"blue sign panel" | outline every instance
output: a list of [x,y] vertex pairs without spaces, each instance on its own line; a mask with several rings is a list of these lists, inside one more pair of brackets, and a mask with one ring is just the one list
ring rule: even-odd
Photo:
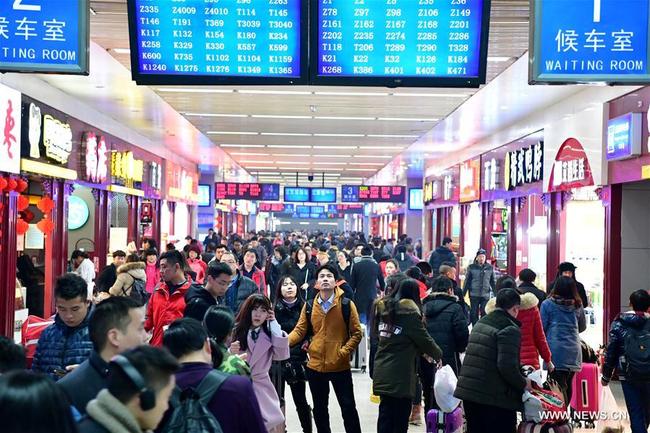
[[310,192],[309,188],[297,187],[284,187],[284,202],[309,202],[310,196]]
[[337,192],[336,188],[311,188],[311,202],[320,203],[335,203],[336,201]]
[[410,188],[409,191],[409,199],[408,206],[409,210],[422,210],[424,205],[423,196],[423,188]]
[[608,121],[608,129],[606,154],[607,160],[618,160],[630,158],[641,154],[642,132],[642,113],[629,113]]
[[211,205],[211,192],[210,185],[204,185],[200,184],[198,187],[198,197],[199,195],[198,206],[201,207],[207,207]]
[[5,0],[0,11],[0,71],[21,72],[41,72],[71,74],[88,74],[89,40],[88,22],[89,18],[89,0],[66,0],[64,7],[62,1],[42,0]]
[[341,200],[343,202],[352,202],[354,203],[359,202],[359,186],[353,185],[342,185],[341,190],[342,195]]
[[238,82],[243,84],[260,83],[274,83],[268,79],[277,79],[277,84],[288,84],[300,81],[306,74],[306,56],[302,54],[306,49],[306,25],[301,24],[305,12],[302,0],[255,1],[229,0],[212,1],[200,0],[129,0],[129,8],[133,77],[140,84],[213,84]]
[[280,197],[280,188],[279,184],[262,184],[262,194],[263,200],[277,201]]
[[389,84],[395,86],[440,85],[456,85],[477,86],[485,81],[485,71],[490,0],[403,1],[369,0],[345,1],[317,0],[312,12],[312,43],[317,46],[312,51],[312,81],[326,83],[355,78],[354,85]]
[[646,0],[535,0],[533,7],[534,15],[532,39],[530,79],[531,83],[557,82],[566,83],[600,81],[618,83],[646,83],[650,81],[648,29],[650,13],[650,3]]

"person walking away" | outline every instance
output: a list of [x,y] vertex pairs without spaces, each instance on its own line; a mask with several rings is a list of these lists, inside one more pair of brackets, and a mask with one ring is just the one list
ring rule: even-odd
[[76,274],[68,273],[56,279],[54,292],[56,311],[54,323],[46,328],[41,334],[36,349],[32,365],[32,370],[46,374],[56,381],[63,377],[89,357],[93,349],[93,345],[90,339],[88,327],[91,310],[91,303],[87,299],[87,283]]
[[227,252],[222,255],[221,262],[229,266],[233,272],[233,276],[227,290],[225,297],[225,304],[232,310],[233,314],[237,314],[246,299],[251,295],[256,293],[260,293],[260,290],[253,280],[241,274],[235,255],[231,252]]
[[457,302],[461,307],[469,325],[470,322],[470,309],[466,302],[463,294],[463,290],[459,287],[456,279],[457,277],[457,271],[451,262],[445,262],[438,271],[440,276],[447,277],[451,281],[453,289],[453,294],[458,298]]
[[401,272],[405,272],[408,269],[413,266],[417,263],[413,258],[413,257],[408,254],[407,245],[398,245],[395,250],[396,252],[394,259],[398,264],[399,269]]
[[79,433],[113,433],[122,432],[135,433],[153,430],[159,425],[168,407],[168,403],[175,385],[174,373],[180,365],[167,350],[146,346],[141,346],[114,357],[109,364],[108,381],[107,388],[101,391],[87,406],[87,415],[79,424]]
[[[208,340],[208,336],[201,323],[191,318],[185,318],[174,321],[164,333],[163,344],[180,363],[180,368],[175,374],[176,384],[181,392],[187,392],[190,388],[198,390],[202,381],[212,374],[215,379],[223,381],[205,405],[207,410],[219,424],[222,433],[266,433],[260,407],[255,395],[252,382],[246,377],[217,372],[213,371],[211,345]],[[174,408],[168,410],[166,419],[169,419]]]
[[257,254],[256,250],[252,249],[248,249],[244,255],[244,261],[240,268],[242,275],[249,278],[255,282],[259,289],[260,293],[266,295],[268,292],[265,279],[264,272],[259,269],[256,265],[257,258]]
[[442,243],[442,244],[433,251],[431,253],[428,261],[432,268],[433,272],[437,272],[440,268],[444,262],[457,263],[456,258],[452,249],[452,245],[453,241],[450,237],[444,237]]
[[270,379],[269,372],[273,361],[282,361],[288,359],[290,355],[288,336],[281,328],[277,321],[269,299],[261,294],[253,294],[245,302],[237,316],[233,337],[234,341],[230,349],[235,355],[241,352],[248,354],[248,360],[252,373],[253,387],[262,411],[265,426],[269,433],[284,432],[285,424],[285,419],[280,407],[279,397]]
[[205,247],[205,251],[204,252],[201,256],[201,258],[206,265],[208,265],[214,258],[216,254],[216,246],[217,244],[213,242],[209,242]]
[[567,277],[571,278],[575,281],[576,285],[576,289],[582,303],[583,308],[589,307],[589,302],[587,294],[583,284],[576,280],[575,270],[578,268],[571,262],[562,262],[558,267],[558,272],[556,278],[548,287],[547,291],[550,295],[556,283],[560,277]]
[[645,290],[637,290],[630,295],[630,305],[632,310],[621,314],[612,324],[609,333],[609,341],[605,354],[605,360],[602,370],[602,376],[601,381],[603,386],[608,386],[614,371],[618,372],[622,387],[628,413],[630,417],[632,433],[647,433],[650,423],[650,354],[647,349],[650,344],[650,294]]
[[419,299],[419,287],[416,280],[408,279],[401,283],[395,296],[382,299],[376,304],[376,316],[373,321],[379,340],[373,375],[373,393],[381,397],[377,427],[377,433],[407,433],[412,405],[412,401],[416,395],[417,371],[414,359],[423,354],[433,361],[441,358],[442,352],[423,324],[420,308],[412,299]]
[[251,375],[250,367],[246,362],[247,354],[235,355],[230,352],[228,348],[230,346],[235,322],[235,318],[230,308],[224,305],[216,305],[210,307],[205,314],[203,321],[203,326],[208,334],[212,355],[212,363],[214,368],[229,374],[244,376],[250,379]]
[[571,401],[572,393],[572,383],[575,373],[580,371],[582,367],[582,354],[579,333],[586,329],[586,321],[582,302],[578,294],[575,280],[569,277],[561,276],[555,282],[554,287],[549,296],[542,304],[540,311],[543,327],[551,353],[555,370],[548,375],[556,381],[562,390],[565,403]]
[[472,329],[465,357],[454,396],[463,401],[468,433],[515,433],[517,426],[517,411],[522,409],[522,397],[525,390],[532,390],[530,379],[525,378],[520,371],[520,361],[519,356],[521,336],[520,325],[516,318],[518,314],[520,303],[520,295],[513,289],[504,289],[496,295],[496,307],[494,311],[481,318]]
[[379,266],[372,257],[372,249],[369,245],[364,245],[361,250],[361,257],[358,262],[354,263],[351,273],[351,278],[349,282],[355,294],[354,299],[355,306],[358,308],[360,320],[362,324],[367,325],[372,313],[373,302],[377,298],[378,292],[378,287],[382,292],[386,286]]
[[196,273],[195,281],[199,284],[204,284],[205,276],[207,272],[207,265],[200,257],[200,250],[198,245],[191,245],[188,250],[188,254],[187,263],[189,267],[192,271]]
[[[284,403],[285,385],[289,385],[303,433],[312,433],[312,417],[311,410],[306,397],[306,374],[307,352],[308,339],[291,347],[289,360],[276,363],[274,382],[284,411]],[[291,333],[298,323],[304,302],[299,293],[298,284],[289,276],[283,276],[278,283],[275,299],[275,317],[284,332]]]
[[485,306],[493,293],[495,286],[495,277],[494,268],[490,264],[486,262],[486,251],[483,249],[479,249],[474,262],[468,267],[463,292],[463,297],[469,293],[470,299],[470,318],[472,325],[476,324],[479,318],[485,315]]
[[[458,377],[461,365],[460,354],[466,351],[469,337],[469,332],[465,313],[457,301],[457,297],[453,294],[453,287],[450,279],[442,275],[433,280],[430,295],[423,300],[423,311],[426,328],[429,334],[439,346],[442,351],[442,365],[449,365]],[[421,376],[425,406],[425,413],[432,409],[437,407],[433,393],[433,388],[435,372],[435,366],[429,363],[421,363]]]
[[145,329],[152,334],[150,344],[156,346],[162,345],[162,338],[164,330],[172,321],[183,317],[185,306],[185,295],[193,285],[195,290],[201,288],[186,278],[184,270],[187,265],[184,257],[181,252],[174,250],[162,254],[160,260],[160,270],[162,281],[151,297],[147,306]]
[[135,284],[141,284],[141,288],[146,291],[146,264],[140,261],[140,258],[134,254],[128,257],[126,263],[118,268],[118,272],[116,282],[109,290],[110,296],[131,296],[131,292]]
[[335,288],[336,269],[329,264],[317,270],[318,293],[315,299],[306,303],[301,312],[298,323],[289,336],[289,346],[302,345],[305,339],[311,336],[311,342],[308,349],[307,378],[313,400],[313,415],[318,433],[331,433],[328,408],[329,398],[329,385],[331,381],[340,406],[346,433],[361,433],[360,423],[355,401],[350,363],[351,357],[363,337],[358,313],[354,302],[345,299],[342,290]]
[[[517,318],[521,324],[521,337],[520,360],[522,366],[531,366],[536,370],[540,369],[539,357],[541,357],[545,363],[547,370],[551,373],[554,369],[551,354],[544,331],[538,306],[538,299],[532,292],[526,293],[521,293],[518,289],[521,299],[520,309]],[[497,293],[504,288],[516,288],[516,283],[511,276],[505,275],[498,279],[496,286]],[[487,314],[495,310],[496,306],[496,299],[492,298],[488,302],[486,309]]]
[[86,406],[102,389],[106,388],[109,362],[115,356],[145,343],[148,337],[144,329],[144,310],[140,304],[129,297],[111,297],[99,303],[95,308],[89,320],[89,335],[94,347],[89,358],[60,380],[57,383],[64,391],[77,411],[83,416],[86,412]]
[[88,254],[86,252],[79,250],[74,250],[71,256],[73,267],[73,272],[81,277],[87,283],[87,299],[92,301],[94,293],[94,288],[95,270],[93,262],[89,258]]
[[535,286],[534,282],[537,277],[536,273],[530,269],[526,268],[521,270],[518,277],[521,282],[519,286],[518,290],[521,294],[530,293],[537,297],[538,301],[538,307],[541,307],[541,304],[545,301],[547,296],[545,292]]
[[145,266],[146,282],[145,289],[147,293],[151,295],[160,281],[160,272],[158,264],[158,255],[157,251],[152,249],[145,250]]
[[217,263],[208,267],[206,282],[205,287],[197,286],[192,286],[185,296],[185,300],[186,306],[184,312],[184,317],[190,317],[202,321],[209,307],[215,305],[225,305],[225,296],[232,279],[233,275],[232,269],[225,263]]
[[113,262],[102,270],[96,279],[96,284],[97,292],[108,292],[109,290],[114,284],[117,278],[117,269],[126,262],[126,253],[120,249],[113,252],[112,257]]

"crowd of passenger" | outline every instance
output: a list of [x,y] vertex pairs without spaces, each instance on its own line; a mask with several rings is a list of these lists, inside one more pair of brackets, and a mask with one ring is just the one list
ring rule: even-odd
[[[403,235],[398,239],[365,238],[362,233],[257,233],[223,236],[211,229],[203,241],[188,236],[181,250],[169,243],[161,253],[153,239],[145,239],[138,251],[113,251],[112,262],[97,274],[87,253],[75,250],[71,256],[71,272],[58,277],[54,290],[56,313],[51,324],[40,335],[33,357],[7,338],[0,338],[0,409],[4,432],[166,432],[197,431],[233,433],[292,432],[331,432],[328,404],[331,383],[339,403],[346,433],[362,432],[356,405],[351,361],[367,348],[373,396],[379,397],[378,433],[407,432],[409,424],[421,424],[428,410],[439,408],[433,390],[437,369],[446,364],[458,378],[455,396],[461,400],[468,432],[515,432],[523,394],[533,386],[520,367],[544,368],[558,385],[565,403],[571,401],[573,376],[581,370],[583,348],[580,335],[586,328],[585,310],[590,301],[572,263],[562,263],[546,291],[537,288],[535,271],[524,268],[516,278],[495,271],[485,250],[480,248],[459,286],[459,262],[448,237],[426,258],[422,257],[422,244]],[[630,311],[620,315],[611,327],[602,370],[602,384],[606,386],[615,374],[621,379],[633,433],[647,432],[650,419],[650,377],[625,377],[628,335],[650,333],[650,293],[639,289],[630,295]],[[287,425],[285,396],[288,385],[300,425]]]

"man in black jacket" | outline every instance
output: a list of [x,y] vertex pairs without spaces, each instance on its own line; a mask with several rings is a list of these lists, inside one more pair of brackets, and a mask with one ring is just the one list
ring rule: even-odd
[[547,294],[551,293],[556,283],[560,277],[568,277],[573,279],[576,283],[577,291],[580,297],[582,302],[582,306],[585,308],[589,306],[589,301],[584,285],[576,279],[575,271],[577,268],[573,263],[569,262],[562,262],[558,267],[558,271],[555,280],[548,286],[547,290]]
[[144,312],[139,303],[129,297],[111,297],[98,304],[90,318],[89,325],[89,333],[94,349],[89,358],[70,373],[57,382],[80,413],[85,415],[88,402],[95,398],[102,389],[106,388],[109,362],[113,357],[125,351],[146,343],[147,335],[144,329]]
[[355,295],[354,302],[358,309],[361,323],[367,324],[370,317],[373,303],[377,296],[377,287],[384,291],[385,286],[380,267],[372,257],[373,251],[370,246],[364,245],[361,251],[361,256],[358,261],[354,263],[352,268],[350,285],[354,291]]
[[434,273],[438,272],[440,267],[443,263],[448,262],[453,263],[453,267],[456,267],[456,259],[451,247],[453,240],[446,236],[443,240],[442,245],[437,247],[431,254],[428,261]]
[[120,249],[112,253],[113,263],[105,267],[98,276],[95,281],[95,285],[98,292],[108,292],[110,288],[114,285],[117,279],[117,268],[126,263],[126,253]]
[[542,307],[541,305],[547,297],[545,292],[535,286],[534,282],[537,276],[535,272],[530,269],[526,268],[526,269],[521,270],[518,276],[521,283],[518,288],[521,294],[530,293],[534,294],[537,298],[539,302],[538,306]]
[[531,390],[531,382],[520,373],[520,352],[521,336],[520,323],[516,319],[521,301],[520,295],[513,289],[507,288],[498,292],[496,301],[497,309],[480,319],[473,327],[454,396],[463,401],[467,421],[468,433],[490,433],[495,432],[512,433],[516,432],[517,413],[522,407],[522,397],[525,390]]
[[205,288],[199,287],[191,287],[185,295],[186,307],[184,311],[184,317],[190,317],[202,322],[206,312],[210,306],[225,304],[225,296],[233,276],[233,271],[226,263],[217,263],[208,267]]
[[239,311],[244,301],[253,293],[260,293],[260,289],[254,281],[249,278],[242,275],[238,267],[238,262],[233,253],[227,252],[222,255],[221,262],[229,266],[233,272],[233,277],[229,285],[225,295],[225,303],[233,312],[236,315]]

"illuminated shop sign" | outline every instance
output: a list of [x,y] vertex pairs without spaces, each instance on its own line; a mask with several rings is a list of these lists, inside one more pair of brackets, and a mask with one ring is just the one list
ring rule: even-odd
[[641,113],[629,113],[608,121],[608,128],[606,154],[607,160],[618,160],[627,159],[641,154],[641,149],[642,135],[641,131],[642,125],[642,117]]
[[49,115],[43,116],[43,132],[42,137],[45,150],[45,156],[50,159],[64,165],[67,163],[72,150],[73,143],[72,138],[72,130],[70,125],[60,121]]
[[468,202],[475,201],[480,199],[480,176],[481,170],[480,159],[477,158],[463,163],[460,167],[460,176],[459,183],[460,187],[459,200],[461,202]]
[[153,189],[158,190],[162,190],[162,165],[158,163],[154,162],[149,162],[149,171],[148,180],[149,184]]
[[569,138],[562,145],[557,153],[550,177],[549,182],[549,190],[554,191],[564,191],[577,188],[594,185],[594,182],[590,165],[586,154],[582,145],[577,139]]
[[143,176],[144,164],[142,160],[135,159],[132,151],[127,151],[125,152],[113,152],[111,155],[111,172],[113,179],[125,183],[126,186],[132,187],[134,183],[143,181]]
[[2,134],[0,134],[0,171],[12,173],[20,173],[21,143],[21,93],[5,86],[0,85],[0,126],[2,129]]
[[536,145],[505,153],[505,162],[504,177],[506,190],[512,190],[519,186],[534,183],[542,180],[543,176],[543,142],[539,141]]
[[40,107],[31,102],[28,109],[28,129],[29,153],[29,158],[38,159],[41,157],[40,152],[40,147],[42,128],[42,115]]
[[443,179],[443,200],[447,201],[452,199],[453,198],[454,188],[454,180],[452,175],[446,175]]
[[487,191],[496,191],[501,184],[500,179],[500,160],[495,158],[491,158],[483,163],[483,168],[484,170],[483,174],[484,178],[484,189]]
[[82,151],[84,155],[82,167],[82,174],[87,181],[94,183],[105,183],[108,176],[108,163],[107,159],[108,151],[105,138],[103,136],[99,136],[93,132],[85,132],[82,138]]

